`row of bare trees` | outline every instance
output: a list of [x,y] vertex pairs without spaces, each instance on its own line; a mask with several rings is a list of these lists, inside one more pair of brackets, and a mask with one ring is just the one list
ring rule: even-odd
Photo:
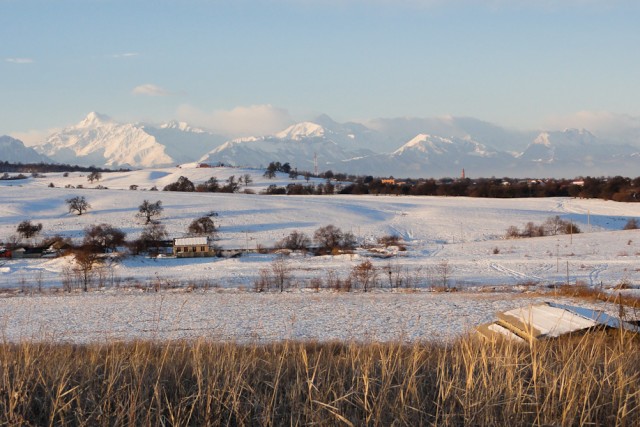
[[241,185],[247,186],[254,182],[251,175],[247,173],[238,178],[234,175],[229,176],[226,181],[222,184],[214,175],[206,181],[200,184],[195,184],[185,176],[180,176],[177,181],[164,186],[163,191],[194,192],[210,192],[235,193],[240,190]]
[[[375,288],[413,288],[426,283],[431,289],[441,291],[448,291],[452,289],[450,283],[455,268],[447,260],[443,260],[436,264],[425,269],[421,267],[411,271],[409,267],[390,263],[385,266],[376,266],[369,260],[365,260],[353,266],[346,276],[342,277],[333,270],[328,270],[324,280],[320,277],[310,278],[306,286],[318,290],[322,288],[348,292],[354,290],[359,290],[367,292]],[[294,269],[285,256],[278,256],[269,266],[261,269],[258,276],[254,282],[254,291],[259,292],[265,292],[271,290],[282,292],[299,284],[294,278]]]
[[548,218],[543,224],[535,224],[531,222],[526,223],[522,230],[515,226],[508,227],[506,234],[506,238],[533,237],[549,236],[561,234],[577,234],[581,232],[580,228],[571,221],[564,220],[557,216]]
[[326,226],[318,228],[314,233],[313,240],[303,232],[295,230],[276,244],[276,249],[282,249],[308,251],[314,243],[317,254],[321,255],[328,254],[336,254],[353,250],[356,246],[356,237],[350,232],[344,232],[339,228],[331,224]]

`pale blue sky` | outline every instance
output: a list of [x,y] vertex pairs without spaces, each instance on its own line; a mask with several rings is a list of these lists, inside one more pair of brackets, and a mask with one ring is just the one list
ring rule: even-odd
[[580,112],[640,115],[640,1],[586,0],[441,0],[238,0],[234,1],[170,0],[0,0],[0,134],[40,131],[76,123],[93,110],[124,120],[148,120],[156,122],[177,118],[242,134],[244,123],[255,123],[259,131],[324,112],[340,121],[403,116],[427,117],[445,115],[470,116],[514,128],[541,128],[559,118],[569,118]]

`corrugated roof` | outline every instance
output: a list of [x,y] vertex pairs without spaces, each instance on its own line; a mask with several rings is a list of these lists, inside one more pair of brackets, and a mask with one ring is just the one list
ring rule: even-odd
[[190,237],[186,238],[178,238],[174,239],[174,245],[179,246],[195,246],[208,245],[208,237]]
[[480,325],[477,329],[478,333],[486,338],[493,340],[499,338],[518,341],[522,339],[531,339],[554,338],[563,335],[599,326],[618,328],[622,327],[627,330],[640,332],[640,326],[625,322],[613,316],[608,315],[604,312],[583,307],[548,302],[541,304],[533,305],[514,309],[497,314],[498,320],[490,324]]
[[633,331],[640,332],[640,327],[631,323],[621,321],[618,317],[611,316],[604,312],[583,307],[566,305],[552,302],[547,302],[548,305],[566,310],[574,313],[577,315],[593,320],[599,324],[614,328],[624,327],[624,329]]
[[563,334],[593,327],[597,325],[596,321],[578,315],[565,309],[552,306],[545,304],[519,308],[505,312],[499,318],[506,320],[511,317],[515,318],[519,322],[511,322],[522,329],[526,333],[531,334],[536,338],[540,336],[557,337]]

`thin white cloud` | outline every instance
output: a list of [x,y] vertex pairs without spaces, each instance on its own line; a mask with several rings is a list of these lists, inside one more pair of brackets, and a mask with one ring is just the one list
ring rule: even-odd
[[267,104],[263,105],[240,106],[229,110],[215,110],[211,112],[206,112],[189,105],[183,105],[178,108],[177,115],[180,120],[202,127],[209,128],[215,132],[234,137],[264,135],[272,134],[281,130],[292,124],[293,120],[287,110]]
[[126,53],[121,53],[110,55],[110,57],[115,59],[130,58],[139,56],[139,53],[135,52],[124,52]]
[[572,114],[552,117],[547,119],[544,124],[547,129],[564,129],[569,128],[586,129],[595,134],[607,138],[612,142],[636,144],[640,144],[640,117],[603,111],[580,111]]
[[153,96],[166,96],[170,94],[168,91],[156,85],[152,84],[144,84],[135,87],[132,91],[132,94],[136,95]]
[[19,64],[29,64],[34,63],[34,60],[30,58],[6,58],[5,61],[10,63]]
[[45,142],[48,136],[56,132],[60,132],[60,128],[50,128],[52,129],[40,130],[33,130],[13,132],[9,134],[12,137],[20,140],[27,146],[34,146],[39,145]]

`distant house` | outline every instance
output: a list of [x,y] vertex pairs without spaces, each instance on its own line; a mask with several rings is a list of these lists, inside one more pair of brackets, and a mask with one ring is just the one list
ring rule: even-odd
[[208,257],[216,255],[216,251],[213,246],[212,241],[209,237],[190,237],[186,238],[176,238],[173,242],[173,255],[179,258],[190,257]]
[[42,258],[44,249],[40,248],[20,247],[12,251],[12,258]]

